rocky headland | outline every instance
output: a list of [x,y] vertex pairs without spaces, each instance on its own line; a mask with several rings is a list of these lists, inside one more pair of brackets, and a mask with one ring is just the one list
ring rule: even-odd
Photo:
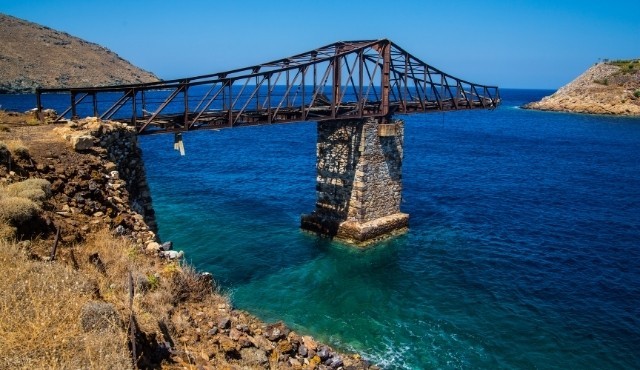
[[49,88],[115,85],[120,84],[152,82],[159,81],[156,76],[131,64],[113,52],[101,46],[50,28],[0,13],[0,93],[33,93],[37,87]]
[[146,181],[142,154],[136,143],[136,132],[125,124],[98,120],[94,117],[53,125],[39,124],[27,115],[0,111],[0,259],[6,276],[0,288],[0,349],[0,368],[87,368],[246,369],[379,369],[357,355],[341,353],[303,333],[296,333],[281,322],[268,324],[246,312],[234,309],[231,301],[216,285],[211,274],[198,272],[182,262],[183,252],[175,250],[171,242],[159,240],[156,234],[153,207]]
[[640,116],[640,59],[632,60],[605,62],[597,63],[571,82],[558,90],[553,94],[539,101],[526,104],[521,108],[549,111],[628,116]]

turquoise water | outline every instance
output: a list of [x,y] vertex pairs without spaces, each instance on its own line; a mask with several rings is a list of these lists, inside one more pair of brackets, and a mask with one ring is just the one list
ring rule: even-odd
[[174,152],[172,135],[145,136],[140,139],[162,240],[171,240],[197,268],[212,272],[237,305],[268,321],[282,320],[300,332],[309,333],[340,348],[357,351],[389,369],[466,368],[585,368],[600,369],[640,368],[640,120],[527,111],[514,107],[545,95],[550,91],[502,90],[503,104],[498,110],[406,116],[403,211],[411,215],[409,233],[365,250],[357,250],[299,231],[300,215],[313,210],[315,198],[315,123],[302,123],[185,133],[186,157]]

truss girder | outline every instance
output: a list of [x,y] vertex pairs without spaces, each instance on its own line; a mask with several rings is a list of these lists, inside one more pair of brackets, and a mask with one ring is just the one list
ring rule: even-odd
[[[127,106],[133,111],[126,117],[141,132],[164,130],[184,130],[291,122],[295,121],[379,117],[385,119],[396,113],[405,114],[470,109],[492,109],[500,105],[499,87],[475,84],[452,76],[422,61],[387,39],[338,42],[304,53],[258,65],[222,72],[179,79],[140,84],[62,89],[39,89],[37,93],[39,110],[43,95],[61,93],[71,94],[71,106],[64,114],[77,111],[77,106],[87,96],[92,96],[95,114],[104,117],[113,117]],[[105,108],[97,113],[98,99]],[[107,98],[120,96],[115,102]]]

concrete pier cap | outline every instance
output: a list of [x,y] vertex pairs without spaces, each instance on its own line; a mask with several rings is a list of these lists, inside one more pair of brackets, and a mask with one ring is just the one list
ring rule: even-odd
[[326,120],[317,123],[317,159],[316,206],[314,212],[301,216],[301,229],[357,246],[366,246],[386,238],[403,233],[408,229],[409,215],[401,212],[400,207],[402,199],[402,169],[404,122],[398,119],[384,124],[376,118],[347,120]]

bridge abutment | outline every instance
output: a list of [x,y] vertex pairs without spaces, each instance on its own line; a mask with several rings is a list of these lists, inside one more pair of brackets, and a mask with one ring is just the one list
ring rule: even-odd
[[316,209],[310,214],[302,216],[301,227],[305,230],[314,232],[356,245],[365,245],[383,238],[406,231],[409,216],[400,211],[402,196],[402,167],[404,122],[399,120],[383,125],[375,118],[364,119],[321,121],[317,123],[317,189]]

